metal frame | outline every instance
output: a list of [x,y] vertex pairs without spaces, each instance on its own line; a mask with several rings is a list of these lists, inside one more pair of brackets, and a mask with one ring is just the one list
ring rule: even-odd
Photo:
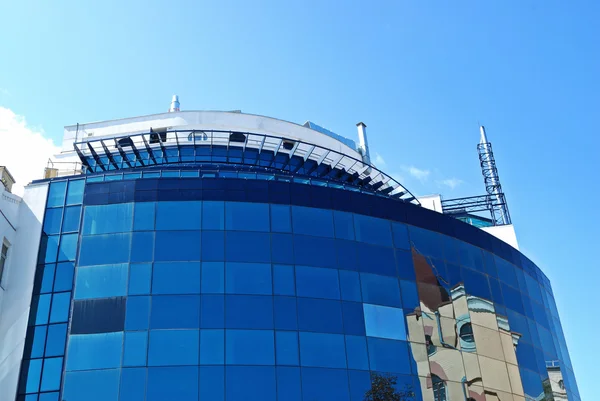
[[[233,164],[268,168],[293,174],[297,173],[363,188],[381,195],[420,205],[419,201],[400,183],[377,168],[349,155],[314,144],[285,137],[248,132],[213,130],[169,130],[158,133],[151,130],[147,132],[98,139],[86,138],[73,144],[85,170],[89,173],[112,170],[120,170],[132,168],[132,160],[136,161],[139,167],[147,167],[170,164]],[[182,149],[193,149],[193,162],[182,160]],[[159,143],[149,144],[150,134],[159,134]],[[284,141],[294,142],[294,146],[288,150],[283,146]],[[118,141],[124,138],[129,138],[126,145]],[[177,152],[177,156],[169,154],[169,150]],[[201,133],[202,139],[198,140],[196,133]],[[239,142],[241,134],[246,139]],[[166,135],[165,141],[160,134]],[[203,148],[210,149],[208,153]]]
[[[475,196],[444,200],[441,201],[444,214],[453,215],[457,215],[472,214],[480,212],[489,212],[492,220],[495,226],[510,224],[510,217],[508,213],[506,201],[504,194],[500,193],[501,194],[490,194]],[[508,217],[508,223],[505,218],[505,217]]]

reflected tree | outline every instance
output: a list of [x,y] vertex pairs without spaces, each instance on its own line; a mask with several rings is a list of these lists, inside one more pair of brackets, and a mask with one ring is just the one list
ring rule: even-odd
[[371,373],[371,387],[365,394],[364,401],[410,401],[414,400],[415,393],[411,385],[405,385],[403,389],[399,390],[397,387],[397,377],[389,374]]

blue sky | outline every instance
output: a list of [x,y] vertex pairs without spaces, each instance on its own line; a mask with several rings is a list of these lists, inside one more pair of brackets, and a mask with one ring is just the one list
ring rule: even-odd
[[[0,12],[5,18],[0,26],[0,106],[4,108],[4,126],[46,137],[60,145],[64,125],[167,111],[172,93],[180,94],[182,109],[242,110],[302,123],[309,119],[354,140],[358,120],[367,123],[372,153],[385,162],[384,169],[397,176],[417,195],[440,192],[448,198],[483,193],[484,189],[477,158],[478,124],[486,124],[521,247],[551,278],[583,400],[592,400],[597,363],[590,342],[600,326],[591,309],[595,307],[597,258],[593,256],[600,244],[597,177],[600,157],[597,118],[600,113],[600,24],[600,3],[593,1],[507,1],[421,2],[415,1],[335,2],[331,1],[187,2],[166,1],[36,2],[24,0],[3,3]],[[7,128],[0,130],[0,154],[11,143]]]

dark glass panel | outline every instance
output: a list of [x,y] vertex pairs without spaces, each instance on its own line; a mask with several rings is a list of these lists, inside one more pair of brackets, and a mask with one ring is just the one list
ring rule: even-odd
[[225,299],[223,295],[202,295],[201,302],[201,315],[200,327],[205,328],[225,328]]
[[378,304],[390,306],[401,307],[400,293],[398,280],[396,278],[388,277],[365,273],[360,273],[362,293],[364,302],[374,304]]
[[250,328],[259,329],[273,329],[273,298],[269,296],[243,295],[228,295],[226,298],[226,327],[244,329]]
[[277,367],[277,390],[278,400],[295,401],[302,401],[301,396],[301,388],[300,369],[295,367]]
[[203,366],[199,368],[200,374],[200,385],[199,394],[200,400],[224,401],[225,375],[223,366]]
[[150,328],[155,329],[171,329],[198,328],[200,323],[200,296],[196,295],[174,295],[172,296],[152,296],[152,302],[151,311]]
[[234,262],[248,262],[269,263],[271,260],[270,237],[269,233],[248,232],[234,231],[230,231],[226,233],[226,260]]
[[384,372],[407,374],[411,374],[411,369],[409,360],[407,343],[403,341],[398,341],[386,339],[367,337],[370,363],[370,368],[377,371]]
[[283,232],[288,233],[292,231],[291,222],[290,206],[286,205],[282,205],[270,204],[271,218],[271,232]]
[[360,336],[346,335],[345,338],[346,350],[348,366],[349,369],[369,370],[369,362],[368,357],[366,337]]
[[357,302],[342,302],[343,315],[344,327],[344,331],[346,334],[359,335],[365,335],[365,318],[363,312],[363,307],[361,303]]
[[155,261],[191,261],[200,260],[200,248],[201,238],[200,231],[157,231],[155,243]]
[[334,218],[335,234],[336,238],[347,240],[355,240],[354,218],[352,213],[345,212],[339,211],[334,211],[333,214]]
[[333,215],[331,210],[312,208],[307,207],[293,206],[292,211],[293,230],[295,234],[299,234],[326,237],[334,237]]
[[349,400],[349,396],[348,375],[346,370],[317,368],[302,368],[302,392],[304,401],[316,401]]
[[179,262],[171,263],[168,262],[164,263],[155,263],[153,268],[152,281],[152,294],[200,294],[200,283],[201,271],[199,262]]
[[226,265],[226,293],[231,294],[243,294],[272,295],[272,276],[270,264],[250,263],[238,263],[228,262]]
[[295,275],[294,266],[290,265],[273,265],[273,293],[276,295],[295,295]]
[[221,365],[225,364],[225,330],[216,330],[200,330],[200,365]]
[[337,268],[337,258],[335,244],[335,240],[328,238],[323,238],[299,235],[294,235],[294,251],[296,264],[303,265],[326,267],[333,268]]
[[330,269],[305,266],[296,266],[296,288],[297,296],[304,297],[321,298],[336,299],[340,299],[340,291],[339,286],[338,271],[334,269]]
[[223,230],[225,226],[225,203],[221,201],[205,201],[202,205],[202,230]]
[[202,261],[225,261],[225,233],[222,231],[202,231]]
[[294,263],[294,254],[293,239],[293,235],[290,234],[274,233],[271,236],[271,255],[273,263],[281,263],[290,264]]
[[199,230],[201,227],[201,215],[202,209],[201,202],[197,201],[175,201],[171,202],[165,201],[157,202],[156,215],[156,230]]
[[132,242],[130,260],[132,262],[150,262],[153,260],[154,250],[154,232],[134,232],[132,238]]
[[276,347],[277,365],[291,365],[295,366],[299,365],[298,337],[298,333],[293,331],[275,331],[276,343]]
[[394,249],[390,247],[383,247],[361,243],[357,243],[358,257],[359,271],[396,277],[397,275],[396,265],[394,255]]
[[38,264],[52,263],[56,262],[58,251],[59,236],[57,235],[52,236],[42,235],[40,246],[40,250],[38,256]]
[[340,334],[330,334],[320,333],[300,332],[300,358],[302,366],[315,367],[346,368],[346,360],[344,336]]
[[225,207],[226,212],[225,215],[226,222],[225,226],[227,230],[258,231],[268,232],[270,227],[269,218],[269,205],[267,204],[240,202],[226,202]]
[[[116,298],[110,298],[86,300],[73,302],[73,313],[71,321],[71,334],[79,334],[100,333],[122,331],[124,330],[126,305],[124,296]],[[127,302],[127,306],[131,303],[131,315],[130,319],[141,318],[133,315],[139,311],[135,306],[141,297],[130,297]],[[147,308],[146,311],[146,322],[143,328],[147,328]]]
[[198,401],[198,387],[199,375],[197,366],[179,366],[177,367],[156,367],[148,369],[146,397],[146,401]]
[[481,274],[469,269],[463,269],[462,274],[464,279],[465,289],[468,294],[490,300],[492,299],[490,289],[487,278],[484,274]]
[[148,366],[199,365],[199,344],[200,342],[198,330],[151,330],[149,335],[148,358]]
[[276,401],[276,388],[275,367],[261,367],[255,366],[251,367],[243,366],[226,366],[226,397],[227,401],[237,401],[241,400],[248,401]]
[[226,363],[230,365],[275,365],[274,342],[274,332],[271,330],[226,330]]
[[343,321],[340,301],[303,298],[297,298],[298,320],[298,325],[300,330],[318,332],[343,333]]
[[359,273],[352,271],[339,270],[340,289],[341,295],[341,300],[351,301],[355,301],[359,302],[362,300]]
[[386,220],[358,214],[354,214],[354,223],[356,236],[356,240],[358,241],[385,246],[393,246],[390,222]]
[[273,296],[274,306],[274,323],[276,329],[285,330],[298,330],[297,308],[296,299],[297,298],[291,297]]
[[415,281],[416,279],[415,271],[413,263],[413,257],[411,252],[400,250],[396,250],[395,254],[396,258],[396,262],[398,267],[398,276],[403,279],[408,280]]
[[403,224],[399,223],[392,222],[392,233],[393,237],[394,247],[402,249],[410,250],[410,244],[408,234],[407,226]]

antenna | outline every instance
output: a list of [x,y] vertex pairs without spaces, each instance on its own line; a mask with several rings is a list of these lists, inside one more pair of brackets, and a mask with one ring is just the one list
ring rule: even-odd
[[[480,164],[487,194],[494,199],[492,200],[493,206],[491,209],[492,217],[498,225],[504,225],[511,224],[511,221],[504,193],[503,193],[492,149],[492,144],[488,141],[484,125],[480,127],[480,142],[477,146]],[[495,216],[497,212],[500,216]]]

